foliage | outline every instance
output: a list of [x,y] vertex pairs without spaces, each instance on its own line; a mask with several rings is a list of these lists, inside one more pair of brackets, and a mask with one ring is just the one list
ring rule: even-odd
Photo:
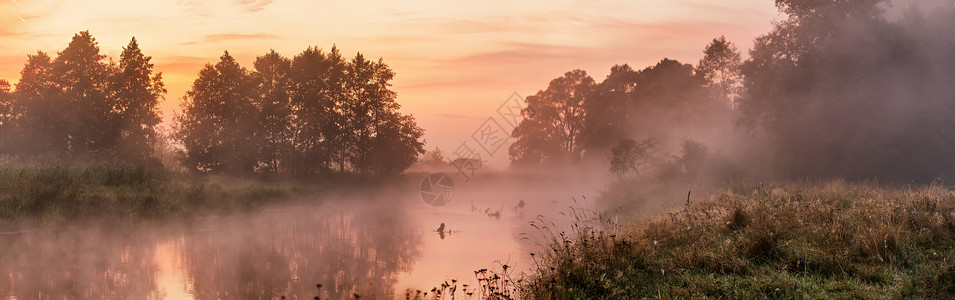
[[241,67],[227,52],[215,66],[207,64],[187,95],[182,114],[178,116],[177,138],[183,142],[185,162],[189,169],[202,172],[250,173],[257,172],[305,175],[330,173],[336,165],[340,173],[351,171],[362,174],[394,174],[411,166],[423,151],[423,131],[411,116],[400,114],[395,92],[389,88],[395,73],[381,60],[369,61],[360,54],[347,62],[334,46],[328,54],[311,47],[289,60],[273,51],[256,59],[256,71],[249,71]]
[[159,123],[158,106],[166,91],[159,73],[154,74],[150,58],[141,52],[135,38],[124,48],[118,65],[105,61],[105,56],[101,54],[98,44],[87,30],[75,35],[69,45],[54,58],[42,52],[28,56],[28,61],[21,72],[21,77],[14,92],[3,91],[3,119],[0,123],[0,153],[24,158],[50,156],[61,159],[80,160],[111,160],[140,164],[149,163],[157,140],[156,127]]
[[635,175],[649,161],[649,152],[653,145],[652,140],[648,139],[639,143],[631,139],[621,139],[618,144],[611,149],[612,155],[610,159],[610,170],[619,176]]
[[578,160],[582,150],[580,146],[580,134],[583,127],[586,112],[583,107],[586,95],[590,93],[595,83],[593,79],[583,70],[573,70],[550,82],[548,88],[526,98],[527,107],[523,109],[521,113],[524,118],[512,132],[512,137],[518,139],[509,147],[509,153],[512,161],[519,164],[536,164],[549,161],[568,162]]
[[851,179],[877,178],[899,182],[929,182],[940,176],[952,176],[955,162],[949,152],[955,139],[951,82],[955,75],[951,67],[955,61],[948,54],[955,44],[955,39],[946,33],[955,23],[955,10],[948,4],[923,17],[909,17],[889,21],[881,8],[889,1],[867,0],[823,1],[781,0],[776,4],[789,18],[778,23],[772,31],[757,38],[749,59],[742,65],[746,92],[739,102],[745,124],[757,131],[764,131],[772,140],[773,154],[777,159],[777,168],[785,171],[780,175],[792,178],[822,178],[837,177]]

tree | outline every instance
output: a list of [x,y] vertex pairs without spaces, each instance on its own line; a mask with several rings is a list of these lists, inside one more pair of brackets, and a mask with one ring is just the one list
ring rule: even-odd
[[11,87],[8,81],[0,79],[0,131],[5,131],[6,128],[10,126],[10,124],[13,119],[13,96],[11,93]]
[[582,70],[573,70],[556,79],[552,80],[547,88],[525,99],[528,107],[522,110],[523,119],[513,131],[511,136],[517,139],[509,148],[509,152],[512,162],[520,164],[535,164],[547,161],[572,161],[580,158],[581,148],[580,134],[583,129],[585,116],[584,103],[585,97],[594,89],[595,81]]
[[34,55],[28,55],[28,60],[21,72],[21,76],[14,92],[10,115],[11,124],[8,128],[7,136],[3,139],[4,145],[2,150],[6,153],[21,156],[32,156],[50,154],[59,157],[65,157],[69,152],[69,137],[68,130],[71,125],[68,121],[68,114],[72,109],[57,84],[52,59],[48,54],[39,51]]
[[418,127],[412,116],[401,115],[397,113],[389,113],[385,119],[381,122],[374,140],[374,146],[372,155],[373,165],[373,170],[380,175],[394,174],[402,171],[408,168],[416,162],[418,155],[424,153],[424,143],[420,140],[424,132],[420,127]]
[[255,86],[251,74],[237,63],[227,50],[216,65],[206,65],[200,72],[199,77],[185,96],[181,114],[177,116],[178,126],[177,136],[185,148],[185,165],[190,169],[203,172],[216,171],[225,171],[233,173],[245,173],[254,171],[257,165],[258,142],[255,138],[257,114],[253,98]]
[[261,146],[258,150],[258,156],[262,163],[264,171],[273,172],[282,171],[293,148],[292,137],[292,118],[291,95],[292,91],[291,68],[291,61],[273,50],[267,54],[256,58],[254,66],[258,94],[256,98],[259,115],[256,119],[261,123],[256,138],[261,141]]
[[67,48],[60,52],[53,62],[53,72],[57,88],[61,90],[70,113],[61,115],[70,124],[66,128],[69,151],[73,158],[83,159],[95,157],[103,158],[112,155],[119,138],[114,122],[118,117],[115,111],[108,90],[110,75],[114,70],[115,66],[107,64],[104,60],[106,55],[101,55],[98,44],[87,30],[75,35]]
[[14,104],[14,97],[11,92],[11,87],[8,81],[4,80],[0,80],[0,142],[0,153],[9,153],[7,147],[11,146],[6,143],[13,139],[12,132],[13,134],[13,122],[15,121],[15,117],[13,108]]
[[610,170],[621,177],[638,174],[640,169],[649,161],[649,152],[653,146],[652,140],[647,139],[639,143],[632,139],[622,139],[611,149]]
[[637,77],[639,73],[634,71],[628,64],[612,66],[609,76],[594,88],[594,92],[586,97],[584,102],[585,118],[584,127],[581,133],[581,140],[588,153],[603,153],[615,143],[625,138],[629,131],[628,120],[630,116],[630,107],[634,92],[638,84]]
[[728,42],[724,36],[715,39],[707,45],[704,51],[704,56],[700,61],[695,71],[697,75],[703,77],[707,86],[714,94],[714,98],[718,99],[732,106],[739,95],[742,82],[742,76],[740,72],[740,67],[742,63],[741,55],[732,42]]
[[817,178],[838,177],[853,179],[878,178],[882,180],[905,182],[915,181],[928,182],[938,177],[955,174],[955,161],[949,152],[955,145],[955,107],[950,96],[954,91],[950,83],[955,77],[949,52],[955,40],[948,34],[955,18],[952,13],[940,13],[918,23],[886,21],[881,8],[885,1],[869,0],[818,1],[798,0],[779,0],[776,5],[789,17],[775,26],[771,32],[757,38],[749,59],[742,67],[746,91],[738,103],[748,127],[764,131],[771,140],[778,169],[787,171],[783,176],[799,178]]
[[118,131],[118,140],[116,152],[119,160],[130,162],[143,162],[152,157],[158,138],[156,128],[161,120],[159,115],[158,106],[166,92],[161,73],[152,74],[154,65],[150,62],[151,57],[143,55],[135,38],[132,38],[121,54],[118,71],[113,77],[110,85],[112,89],[111,93],[114,98],[111,111],[116,115],[112,120],[112,126],[111,131]]
[[315,173],[319,171],[329,170],[333,152],[333,142],[340,142],[334,138],[341,136],[338,132],[344,125],[343,119],[336,108],[336,101],[339,96],[332,92],[336,85],[340,85],[340,78],[344,77],[343,62],[337,54],[335,47],[327,57],[319,48],[310,47],[293,58],[291,68],[292,91],[291,104],[295,113],[293,127],[294,162],[295,172],[302,175]]
[[[406,131],[413,135],[421,130],[414,125],[413,119],[409,124],[397,111],[400,107],[395,100],[397,94],[389,88],[395,73],[380,59],[376,62],[367,60],[359,53],[349,64],[348,72],[349,76],[348,92],[349,98],[345,108],[350,121],[347,133],[351,135],[355,145],[353,153],[349,158],[352,166],[361,173],[376,169],[383,162],[374,158],[381,151],[391,151],[382,145],[390,145],[403,147],[400,136]],[[413,163],[419,152],[423,152],[422,146],[406,145],[411,150],[400,155],[410,155]]]

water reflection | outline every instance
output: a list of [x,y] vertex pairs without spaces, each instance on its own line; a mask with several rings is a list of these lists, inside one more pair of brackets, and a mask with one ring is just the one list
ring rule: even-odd
[[152,237],[101,228],[101,230],[85,231],[67,230],[38,232],[19,234],[7,234],[0,237],[0,299],[12,298],[19,299],[152,299],[164,297],[156,285],[157,267],[154,261],[155,252],[153,247],[144,247]]
[[180,245],[185,273],[189,274],[189,291],[199,299],[252,298],[274,298],[285,295],[292,299],[310,299],[318,294],[317,284],[322,284],[320,297],[338,299],[350,297],[354,294],[375,298],[394,298],[393,284],[398,272],[406,271],[417,256],[420,236],[406,224],[405,215],[394,208],[354,208],[350,212],[316,209],[292,209],[264,213],[252,218],[235,217],[212,222],[213,227],[189,235]]
[[[394,284],[399,273],[406,272],[419,255],[420,233],[408,225],[407,216],[400,208],[371,205],[333,206],[322,205],[269,210],[253,214],[205,219],[188,226],[163,226],[159,229],[144,225],[131,229],[113,229],[109,226],[96,226],[51,232],[0,235],[0,299],[148,299],[188,297],[199,299],[259,299],[268,298],[311,299],[320,294],[315,284],[322,284],[320,297],[338,299],[358,294],[365,298],[395,298]],[[166,283],[164,271],[179,273],[181,278]],[[170,252],[174,259],[163,258]]]

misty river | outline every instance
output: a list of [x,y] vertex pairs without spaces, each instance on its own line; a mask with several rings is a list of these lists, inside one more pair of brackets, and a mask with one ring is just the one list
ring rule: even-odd
[[[560,225],[570,222],[561,213],[571,206],[592,209],[600,184],[580,178],[542,181],[495,178],[465,182],[457,182],[452,203],[442,207],[431,207],[420,199],[418,193],[419,182],[409,182],[373,190],[353,189],[246,213],[201,217],[183,222],[148,223],[126,226],[84,225],[54,230],[6,232],[0,235],[0,280],[0,299],[271,299],[349,298],[354,294],[367,298],[403,298],[409,289],[427,291],[447,280],[457,279],[460,284],[475,284],[474,271],[483,268],[500,269],[502,264],[528,271],[534,264],[529,253],[540,251],[538,232],[528,224],[540,215]],[[444,222],[448,232],[442,236],[435,230]]]

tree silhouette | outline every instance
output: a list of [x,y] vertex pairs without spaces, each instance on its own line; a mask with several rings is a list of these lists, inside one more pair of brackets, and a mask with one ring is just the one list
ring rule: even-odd
[[520,164],[535,164],[547,161],[573,161],[580,157],[581,150],[579,136],[583,129],[585,116],[584,103],[585,98],[594,88],[595,82],[585,71],[577,69],[566,73],[562,76],[551,81],[547,89],[525,98],[528,107],[521,111],[524,118],[512,132],[512,136],[518,139],[509,147],[509,152],[512,162]]
[[223,171],[231,173],[265,172],[310,175],[330,172],[337,161],[339,172],[351,171],[364,174],[391,174],[408,168],[416,161],[418,154],[423,152],[422,131],[412,117],[400,114],[395,92],[390,89],[394,73],[382,60],[368,61],[360,54],[350,61],[345,61],[335,46],[329,53],[310,47],[290,60],[273,51],[256,59],[254,72],[247,72],[227,52],[216,66],[207,65],[187,94],[183,112],[177,119],[179,124],[177,137],[185,147],[184,159],[189,168],[198,171]]
[[695,71],[697,75],[701,76],[705,79],[707,87],[711,89],[714,93],[714,98],[718,99],[730,105],[734,105],[735,101],[739,94],[742,83],[742,76],[740,72],[740,68],[742,61],[740,54],[733,43],[726,40],[724,36],[715,39],[707,45],[704,51],[704,56],[700,61]]
[[69,147],[69,138],[67,130],[71,125],[68,121],[68,115],[72,110],[61,90],[57,85],[51,57],[45,53],[39,51],[34,55],[28,55],[28,60],[21,72],[21,78],[17,84],[11,109],[11,123],[9,127],[8,138],[3,139],[5,145],[3,149],[9,154],[24,156],[51,155],[64,158],[68,155]]
[[114,123],[118,119],[108,90],[110,76],[116,66],[105,63],[105,55],[101,55],[98,44],[87,30],[75,35],[67,48],[60,52],[53,62],[56,86],[61,90],[70,113],[62,115],[70,125],[66,129],[68,149],[74,159],[83,159],[110,156],[119,139]]
[[257,58],[254,64],[255,70],[255,76],[258,92],[256,99],[259,112],[259,131],[256,135],[256,139],[261,140],[261,146],[258,152],[258,157],[263,166],[263,170],[270,172],[277,172],[284,171],[285,166],[284,161],[290,154],[293,149],[292,138],[292,122],[291,91],[292,83],[290,75],[292,61],[280,55],[273,50],[267,54]]
[[119,70],[111,80],[112,94],[114,98],[112,110],[116,115],[112,122],[111,131],[117,131],[119,140],[116,151],[120,160],[131,162],[143,162],[151,157],[158,139],[156,128],[161,120],[159,115],[158,106],[166,91],[162,78],[161,73],[153,74],[153,65],[150,61],[151,57],[143,55],[135,38],[133,37],[120,56]]
[[183,112],[177,117],[179,126],[177,137],[182,141],[185,148],[185,164],[190,169],[206,172],[224,171],[232,173],[248,173],[256,168],[256,154],[258,142],[255,138],[257,113],[254,104],[254,81],[250,73],[238,64],[226,50],[216,65],[206,65],[203,69],[184,99]]

